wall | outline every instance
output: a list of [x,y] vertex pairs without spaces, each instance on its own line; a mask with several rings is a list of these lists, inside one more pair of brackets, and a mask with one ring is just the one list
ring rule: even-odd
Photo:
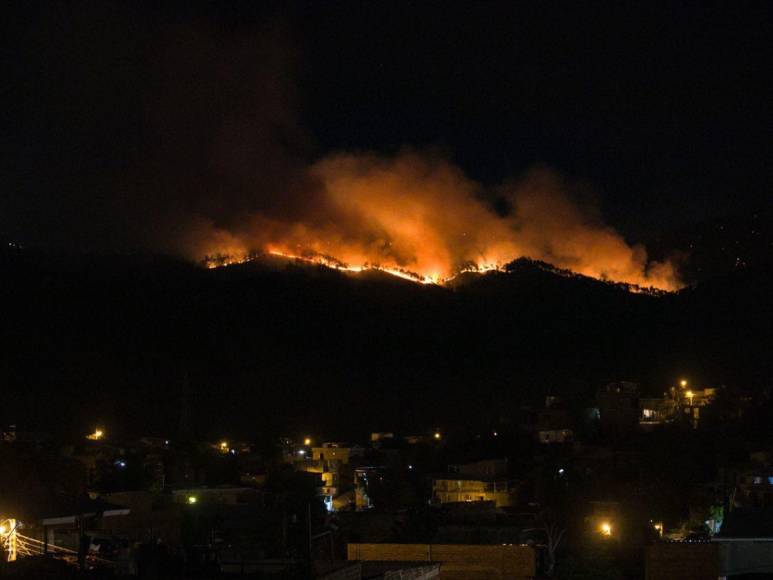
[[719,576],[719,562],[718,547],[716,543],[657,543],[647,548],[645,555],[645,580],[716,580]]
[[421,561],[441,562],[440,579],[445,580],[523,580],[534,578],[536,571],[535,551],[527,546],[505,545],[457,545],[403,544],[348,544],[348,559],[370,561],[376,560]]

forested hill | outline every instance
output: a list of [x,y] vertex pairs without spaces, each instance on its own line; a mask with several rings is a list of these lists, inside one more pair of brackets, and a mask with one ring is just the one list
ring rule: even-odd
[[623,379],[639,381],[645,390],[656,394],[681,375],[689,375],[695,384],[720,385],[759,391],[771,387],[773,328],[770,275],[765,268],[740,270],[676,294],[661,296],[632,293],[618,286],[554,270],[547,265],[519,259],[504,272],[465,275],[447,287],[415,284],[377,271],[352,276],[319,266],[253,263],[212,270],[165,258],[143,256],[99,257],[40,255],[13,248],[2,252],[0,383],[5,396],[0,419],[30,428],[75,433],[101,422],[116,432],[176,434],[185,396],[201,435],[231,432],[247,436],[304,429],[340,437],[381,429],[414,430],[484,424],[507,419],[520,405],[537,404],[547,392],[564,394],[581,406],[604,381]]

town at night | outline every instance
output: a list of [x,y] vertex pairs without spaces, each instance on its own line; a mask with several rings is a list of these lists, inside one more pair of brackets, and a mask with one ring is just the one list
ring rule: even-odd
[[761,580],[773,578],[773,126],[773,5],[767,2],[663,3],[280,1],[145,2],[33,0],[2,5],[0,122],[0,577],[25,579],[528,580]]

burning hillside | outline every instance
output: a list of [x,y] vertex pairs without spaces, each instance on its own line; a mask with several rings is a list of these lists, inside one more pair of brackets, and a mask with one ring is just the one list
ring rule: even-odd
[[338,154],[322,160],[308,168],[298,206],[278,218],[266,212],[255,212],[236,225],[218,227],[208,224],[198,231],[195,246],[198,260],[205,254],[209,267],[241,262],[259,254],[284,256],[348,271],[378,269],[421,283],[442,283],[463,272],[493,271],[520,257],[528,257],[595,278],[672,291],[681,285],[673,262],[650,261],[642,245],[629,245],[617,231],[603,224],[597,216],[582,209],[571,200],[566,183],[548,170],[534,171],[523,180],[487,190],[442,158],[408,151],[391,158],[368,155]]

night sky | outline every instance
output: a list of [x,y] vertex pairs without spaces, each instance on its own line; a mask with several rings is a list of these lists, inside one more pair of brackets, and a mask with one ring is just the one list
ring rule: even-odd
[[396,2],[220,3],[6,2],[2,9],[2,98],[0,233],[28,244],[57,244],[83,249],[162,248],[157,240],[174,233],[174,216],[180,211],[201,212],[227,222],[232,211],[297,204],[299,198],[273,199],[274,184],[292,181],[295,168],[332,152],[370,150],[390,155],[405,146],[437,149],[481,184],[498,183],[537,166],[547,166],[580,185],[577,189],[599,206],[606,220],[633,240],[706,219],[753,212],[770,205],[773,80],[773,4],[766,2],[713,3],[688,9],[681,3],[500,3]]
[[[56,274],[46,252],[6,250],[8,280],[0,292],[11,308],[1,337],[0,382],[16,395],[6,419],[59,420],[60,403],[81,413],[68,418],[74,431],[103,418],[112,425],[131,414],[138,432],[163,424],[188,377],[200,408],[217,416],[206,425],[221,430],[236,417],[251,429],[257,412],[268,422],[313,421],[338,412],[343,400],[363,426],[380,417],[423,423],[428,408],[441,419],[469,413],[490,421],[490,411],[561,386],[580,397],[606,381],[629,377],[656,394],[677,375],[714,385],[770,389],[769,259],[773,238],[741,218],[772,211],[770,141],[773,130],[773,2],[731,3],[686,9],[681,3],[369,2],[2,2],[0,113],[0,242],[15,241],[27,248],[110,254]],[[318,269],[252,264],[208,271],[144,252],[201,259],[213,239],[225,248],[254,238],[269,242],[299,231],[356,248],[376,249],[359,263],[394,256],[392,271],[449,275],[505,240],[507,262],[522,255],[595,278],[676,290],[697,281],[700,286],[661,300],[520,263],[511,277],[491,274],[455,293],[369,272],[359,277]],[[708,241],[701,247],[683,275],[669,234],[734,215],[741,225]],[[139,267],[111,253],[140,250]],[[280,264],[303,244],[290,237]],[[327,396],[332,388],[345,389],[343,399]],[[483,394],[470,410],[470,389]],[[371,384],[368,399],[355,390]]]

